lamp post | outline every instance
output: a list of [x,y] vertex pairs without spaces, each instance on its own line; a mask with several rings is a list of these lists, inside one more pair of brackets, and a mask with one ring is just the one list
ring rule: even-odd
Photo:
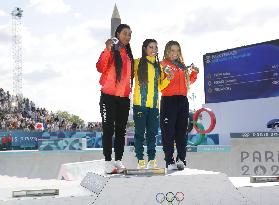
[[196,95],[193,93],[192,92],[190,99],[191,97],[191,99],[193,102],[193,109],[195,112],[195,103]]

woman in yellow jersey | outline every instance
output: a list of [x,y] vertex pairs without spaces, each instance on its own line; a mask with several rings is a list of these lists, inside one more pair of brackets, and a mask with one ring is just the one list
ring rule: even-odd
[[[157,167],[157,163],[155,158],[156,150],[155,151],[156,143],[156,135],[158,134],[159,122],[158,97],[158,92],[165,88],[168,85],[169,81],[166,77],[165,80],[161,69],[157,53],[158,52],[157,41],[153,39],[147,39],[143,42],[142,49],[142,57],[135,60],[134,69],[135,85],[134,89],[133,108],[133,115],[135,126],[135,148],[136,156],[138,160],[138,164],[137,168],[141,169],[148,168],[153,168]],[[144,147],[143,147],[145,138],[146,139],[148,162],[147,167],[144,159]]]

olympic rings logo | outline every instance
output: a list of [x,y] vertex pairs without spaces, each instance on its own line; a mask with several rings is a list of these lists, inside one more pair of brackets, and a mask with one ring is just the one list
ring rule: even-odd
[[[214,114],[210,109],[206,108],[202,108],[198,110],[197,110],[195,114],[193,116],[193,125],[197,132],[201,134],[205,134],[209,133],[215,128],[216,122],[216,118]],[[198,122],[197,123],[199,115],[203,112],[205,112],[209,114],[210,118],[210,124],[209,128],[205,130],[198,126],[199,123]]]
[[243,133],[242,136],[244,138],[246,138],[250,136],[250,134],[248,133]]
[[[213,112],[208,108],[202,108],[198,110],[197,110],[193,116],[193,122],[192,120],[193,126],[197,132],[200,136],[199,140],[195,143],[189,140],[188,143],[189,145],[196,146],[200,144],[205,138],[205,134],[209,133],[215,128],[216,122],[216,118]],[[200,123],[199,124],[198,119],[200,115],[203,112],[207,112],[210,117],[210,126],[205,130],[204,126]]]
[[175,194],[172,192],[167,192],[166,194],[162,193],[157,193],[156,196],[156,201],[161,204],[162,204],[166,201],[168,204],[169,205],[180,204],[180,202],[184,200],[184,196],[183,192],[176,192],[176,194]]

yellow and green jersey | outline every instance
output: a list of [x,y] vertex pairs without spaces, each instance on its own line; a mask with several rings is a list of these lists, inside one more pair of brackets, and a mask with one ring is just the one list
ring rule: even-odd
[[[166,78],[164,78],[164,74],[162,68],[159,69],[154,67],[154,65],[148,62],[147,61],[148,69],[148,77],[147,82],[148,82],[146,86],[140,86],[138,78],[138,67],[140,59],[136,59],[134,62],[134,76],[135,82],[134,91],[133,104],[136,105],[152,108],[158,108],[159,102],[159,91],[163,90],[168,85],[170,81]],[[155,57],[148,56],[146,57],[150,62],[154,63],[155,61]],[[161,71],[161,76],[160,74]]]

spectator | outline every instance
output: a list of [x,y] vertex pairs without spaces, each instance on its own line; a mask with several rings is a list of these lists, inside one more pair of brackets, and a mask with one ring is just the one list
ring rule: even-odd
[[35,103],[27,98],[21,98],[17,96],[11,96],[9,92],[5,92],[2,87],[0,90],[0,130],[16,130],[18,129],[27,131],[31,131],[35,130],[35,124],[38,122],[42,122],[47,131],[56,131],[60,130],[64,131],[71,130],[75,130],[82,127],[82,125],[70,122],[65,119],[61,118],[57,115],[52,112],[50,112],[44,108],[36,107]]

